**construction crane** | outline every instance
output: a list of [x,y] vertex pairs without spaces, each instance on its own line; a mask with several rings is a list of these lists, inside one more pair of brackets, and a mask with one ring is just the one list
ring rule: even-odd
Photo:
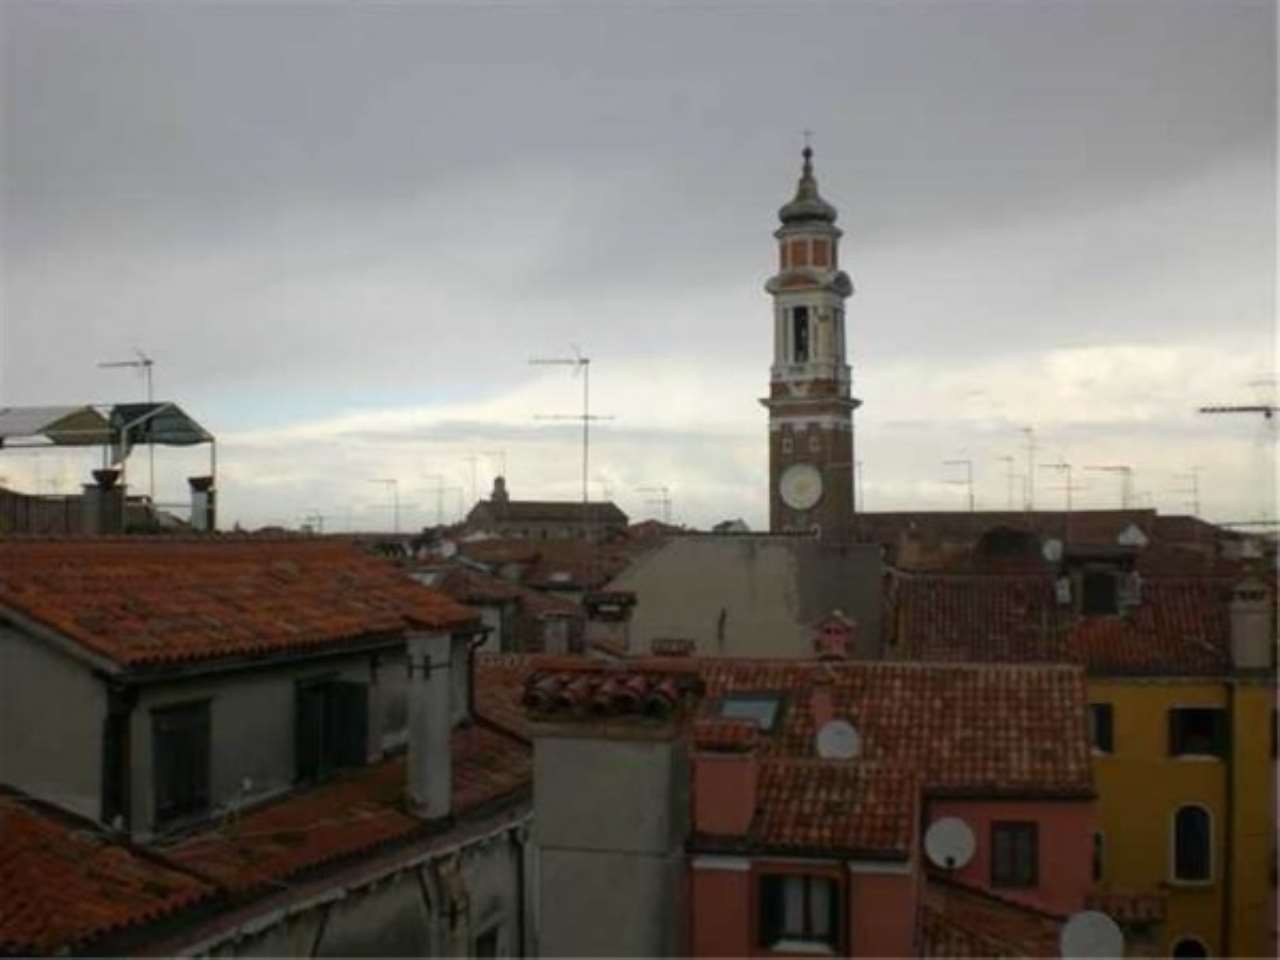
[[1199,407],[1198,412],[1204,414],[1249,413],[1260,413],[1267,419],[1271,419],[1280,408],[1272,404],[1247,404],[1245,405],[1216,405]]

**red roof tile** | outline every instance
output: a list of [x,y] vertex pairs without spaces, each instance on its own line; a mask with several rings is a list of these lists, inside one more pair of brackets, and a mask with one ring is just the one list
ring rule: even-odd
[[0,953],[43,954],[82,947],[108,933],[124,930],[175,912],[214,895],[214,887],[109,838],[90,824],[10,794],[0,794]]
[[[244,813],[233,829],[212,829],[183,839],[163,851],[171,859],[216,880],[233,893],[245,893],[285,879],[300,872],[426,832],[425,822],[407,812],[405,805],[406,758],[402,755]],[[525,788],[531,783],[531,751],[527,746],[505,735],[478,724],[453,731],[453,812],[457,816]]]
[[809,694],[818,679],[828,681],[834,716],[849,719],[861,734],[862,761],[918,772],[926,790],[953,794],[1000,795],[1037,794],[1085,797],[1094,790],[1085,722],[1086,693],[1083,670],[1069,665],[998,665],[681,658],[641,658],[607,666],[587,659],[509,656],[477,658],[477,699],[487,716],[512,724],[513,706],[525,696],[528,678],[558,678],[561,688],[542,691],[550,699],[563,695],[589,716],[592,685],[570,692],[567,683],[578,672],[617,677],[639,676],[648,689],[658,677],[696,676],[706,686],[701,716],[715,716],[718,699],[730,693],[776,692],[784,698],[778,729],[761,737],[759,751],[765,757],[814,758],[816,730]]
[[712,752],[743,752],[752,751],[756,748],[760,738],[758,725],[753,720],[737,719],[727,719],[716,717],[702,717],[695,722],[693,730],[693,743],[697,749]]
[[1152,576],[1141,578],[1140,603],[1122,615],[1082,616],[1055,601],[1053,578],[1046,576],[891,575],[886,580],[884,630],[886,655],[895,659],[934,662],[1078,662],[1095,675],[1218,675],[1229,670],[1229,620],[1227,608],[1230,578]]
[[919,785],[915,774],[854,761],[811,759],[770,758],[761,763],[757,791],[757,812],[750,831],[753,844],[774,851],[795,853],[836,851],[857,856],[907,858],[912,851]]
[[433,628],[452,628],[475,620],[476,614],[438,591],[416,584],[389,563],[343,542],[321,540],[161,539],[128,538],[115,540],[11,541],[0,543],[0,602],[52,628],[93,651],[129,667],[242,656],[256,656],[309,648],[401,631],[413,623]]
[[1058,941],[1064,917],[1042,911],[979,890],[932,877],[926,884],[919,931],[921,956],[929,957],[964,958],[1009,957],[1055,957],[1060,954]]

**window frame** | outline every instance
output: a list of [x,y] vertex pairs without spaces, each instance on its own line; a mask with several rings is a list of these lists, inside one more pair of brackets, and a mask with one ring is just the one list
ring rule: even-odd
[[[1213,705],[1197,704],[1175,705],[1169,707],[1167,719],[1168,729],[1168,754],[1170,758],[1188,760],[1223,760],[1230,749],[1231,736],[1229,716],[1225,707]],[[1215,718],[1213,731],[1210,736],[1211,742],[1207,751],[1187,749],[1185,745],[1186,735],[1177,729],[1178,717],[1193,711],[1213,714]]]
[[[212,696],[163,704],[150,709],[151,735],[151,784],[152,820],[156,827],[207,816],[212,807]],[[186,762],[178,764],[189,771],[198,768],[203,778],[202,791],[198,785],[192,787],[190,776],[178,778],[188,785],[185,791],[165,791],[169,793],[182,792],[190,794],[195,798],[161,805],[162,780],[175,775],[171,760],[161,761],[163,739],[180,735],[177,731],[164,731],[159,723],[163,717],[176,715],[186,712],[199,713],[201,720],[196,726],[198,736],[202,730],[202,742],[195,758],[190,757],[189,745],[183,752]],[[199,753],[203,753],[203,762],[200,761]]]
[[[1081,572],[1080,589],[1080,611],[1083,616],[1111,616],[1118,615],[1120,611],[1120,586],[1116,572],[1112,570],[1086,569]],[[1097,601],[1097,588],[1090,590],[1090,583],[1096,584],[1105,580],[1110,583],[1109,596],[1110,603],[1107,609],[1091,609],[1091,599],[1095,605]]]
[[[790,316],[791,326],[790,333],[791,361],[795,364],[806,364],[811,361],[812,353],[811,347],[812,343],[811,331],[812,317],[810,307],[806,304],[799,304],[790,308]],[[804,347],[802,356],[800,348],[802,341]]]
[[[792,870],[771,870],[756,875],[754,882],[757,909],[755,938],[758,949],[782,953],[809,952],[819,947],[825,953],[837,954],[842,952],[845,912],[843,908],[844,888],[841,880],[827,873]],[[827,923],[829,928],[825,938],[811,930],[811,892],[814,884],[823,883],[828,887],[828,906]],[[787,929],[785,900],[788,883],[802,883],[802,929],[799,933]],[[774,908],[766,908],[769,887],[775,884],[781,902]],[[776,930],[769,927],[771,913],[778,918]]]
[[[989,866],[990,884],[992,888],[1013,889],[1033,889],[1039,887],[1039,822],[1032,820],[993,820],[990,825],[989,840]],[[1015,844],[1011,854],[1010,870],[1008,874],[998,873],[1000,865],[997,856],[997,833],[1012,833],[1011,843]],[[1016,844],[1019,835],[1030,835],[1031,839],[1029,868],[1027,877],[1020,872]]]
[[[747,690],[742,691],[731,691],[722,695],[715,703],[715,715],[721,719],[740,720],[755,720],[760,734],[765,735],[771,734],[780,729],[786,704],[786,697],[781,691],[771,690]],[[729,716],[724,713],[724,706],[730,701],[773,701],[776,705],[771,720],[767,726],[762,726],[754,716]]]
[[[370,741],[369,716],[369,683],[344,679],[337,671],[297,680],[295,686],[293,718],[294,726],[294,783],[319,783],[329,778],[338,770],[367,765]],[[320,726],[315,766],[304,769],[303,729],[303,699],[318,691],[320,695],[318,721]],[[350,698],[356,688],[362,689],[364,709],[358,712],[362,719],[363,749],[358,751],[356,739],[339,714],[343,713],[342,700]]]
[[[1088,725],[1091,751],[1096,755],[1114,755],[1114,703],[1098,701],[1088,703]],[[1105,719],[1105,723],[1100,725],[1098,719],[1100,713]],[[1102,731],[1105,731],[1105,737],[1101,736]],[[1100,741],[1105,740],[1105,744]]]
[[[1170,820],[1168,874],[1170,883],[1182,887],[1206,887],[1215,885],[1216,860],[1214,847],[1215,837],[1215,828],[1213,812],[1206,804],[1193,801],[1178,804],[1172,812]],[[1185,810],[1198,810],[1204,813],[1207,830],[1205,845],[1206,870],[1204,878],[1180,877],[1178,873],[1178,815]]]

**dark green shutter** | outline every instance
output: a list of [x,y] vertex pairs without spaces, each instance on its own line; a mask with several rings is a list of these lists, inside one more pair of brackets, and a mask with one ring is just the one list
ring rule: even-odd
[[366,764],[368,753],[368,688],[365,684],[354,682],[336,682],[332,684],[333,716],[335,720],[334,740],[336,764],[340,766],[360,766]]
[[780,876],[766,876],[761,879],[760,887],[759,910],[760,929],[759,934],[761,946],[770,946],[780,938],[783,920],[783,886],[784,878]]
[[320,685],[298,686],[295,731],[295,743],[298,780],[315,779],[320,773],[324,716],[324,702],[323,689]]

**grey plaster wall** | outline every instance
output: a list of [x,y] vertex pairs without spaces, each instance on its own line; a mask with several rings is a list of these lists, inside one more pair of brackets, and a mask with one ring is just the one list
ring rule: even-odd
[[0,626],[0,781],[96,820],[101,814],[102,747],[107,704],[106,689],[85,664],[54,648],[51,644],[8,627]]
[[538,847],[540,950],[546,956],[623,955],[677,955],[683,948],[681,927],[684,865],[683,846],[688,832],[689,768],[684,739],[658,741],[595,737],[538,736],[535,741],[534,839]]
[[335,957],[378,956],[399,957],[428,956],[433,953],[430,936],[432,920],[417,871],[404,873],[374,888],[357,891],[330,906],[315,956]]
[[[372,673],[368,654],[339,660],[239,673],[216,674],[144,688],[134,712],[130,731],[132,756],[131,809],[133,832],[136,839],[146,839],[155,834],[153,762],[153,710],[205,699],[210,703],[210,806],[215,811],[233,801],[254,800],[288,789],[294,782],[296,769],[295,746],[295,691],[298,681],[329,678],[369,683]],[[247,777],[251,782],[249,793],[242,793],[242,782]]]
[[878,657],[882,568],[877,544],[835,545],[811,539],[761,536],[698,536],[674,538],[641,558],[611,582],[607,589],[632,591],[638,596],[630,627],[633,652],[648,653],[655,638],[683,638],[695,641],[697,654],[705,656],[813,657],[813,624],[836,608],[859,621],[857,657],[867,659]]

